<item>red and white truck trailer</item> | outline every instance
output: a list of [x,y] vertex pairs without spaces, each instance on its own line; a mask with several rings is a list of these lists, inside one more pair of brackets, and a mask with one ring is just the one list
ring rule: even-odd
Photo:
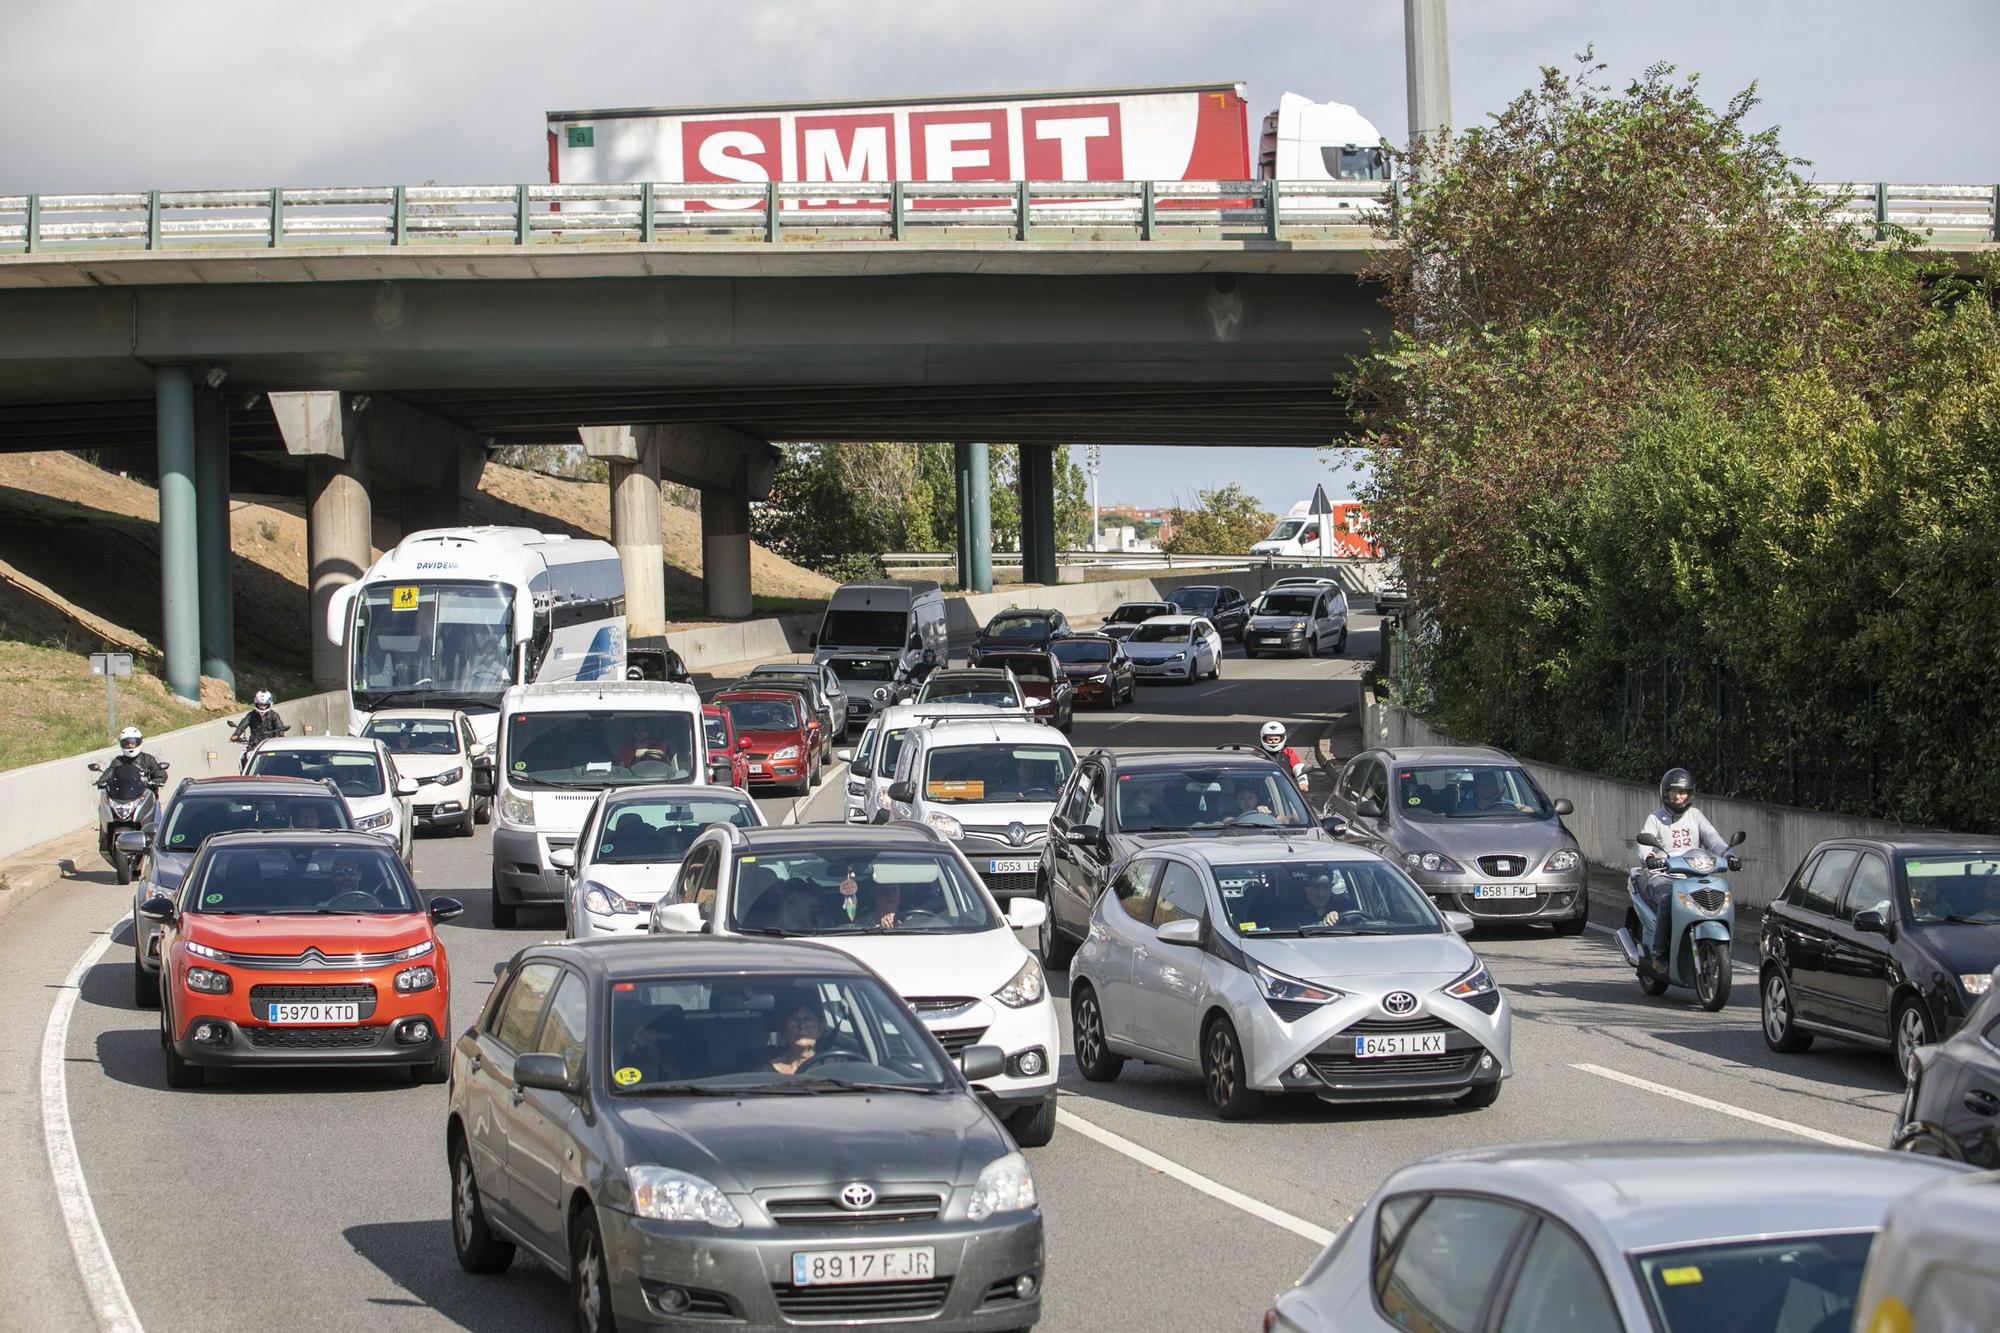
[[[547,113],[550,180],[563,184],[820,182],[1381,180],[1389,175],[1379,132],[1355,108],[1287,93],[1263,119],[1260,138],[1252,144],[1243,84],[1210,84],[829,103],[563,111]],[[842,207],[841,199],[788,200],[789,208]],[[748,199],[713,207],[755,207]]]

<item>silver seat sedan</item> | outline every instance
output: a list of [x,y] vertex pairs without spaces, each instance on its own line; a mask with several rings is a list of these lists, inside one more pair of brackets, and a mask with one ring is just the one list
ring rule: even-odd
[[1400,864],[1440,906],[1464,913],[1475,922],[1546,923],[1560,935],[1580,935],[1588,922],[1587,870],[1576,841],[1561,820],[1573,810],[1567,799],[1550,799],[1511,755],[1490,747],[1386,747],[1365,751],[1343,766],[1326,810],[1349,821],[1348,839]]
[[1265,1317],[1264,1329],[1292,1333],[1473,1329],[1528,1333],[1848,1333],[1870,1248],[1893,1203],[1914,1189],[1970,1169],[1932,1158],[1803,1144],[1701,1140],[1491,1147],[1432,1156],[1394,1173]]
[[1088,1081],[1113,1080],[1130,1057],[1200,1075],[1213,1110],[1225,1120],[1253,1115],[1267,1093],[1304,1092],[1331,1101],[1450,1097],[1470,1107],[1492,1106],[1510,1069],[1511,1018],[1505,1000],[1480,959],[1458,935],[1470,922],[1441,914],[1400,869],[1361,849],[1274,834],[1157,843],[1132,854],[1113,874],[1070,969],[1074,1048],[1079,1069]]

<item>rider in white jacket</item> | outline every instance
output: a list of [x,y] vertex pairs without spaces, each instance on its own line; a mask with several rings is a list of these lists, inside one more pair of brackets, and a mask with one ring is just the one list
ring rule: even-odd
[[1658,850],[1635,841],[1633,849],[1640,865],[1631,872],[1636,885],[1644,875],[1643,890],[1657,917],[1650,949],[1655,967],[1663,972],[1669,967],[1671,880],[1662,872],[1669,857],[1685,855],[1700,847],[1721,858],[1730,855],[1730,845],[1693,803],[1695,785],[1687,770],[1675,767],[1662,776],[1659,786],[1660,807],[1646,818],[1641,833],[1651,833],[1660,843]]

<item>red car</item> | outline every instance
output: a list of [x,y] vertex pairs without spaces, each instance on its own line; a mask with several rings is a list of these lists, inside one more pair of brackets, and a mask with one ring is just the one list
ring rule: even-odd
[[739,742],[727,711],[710,703],[703,710],[706,741],[709,757],[709,780],[711,784],[747,788],[749,779],[748,737]]
[[1114,709],[1135,697],[1135,672],[1121,640],[1101,634],[1078,634],[1052,643],[1049,649],[1061,664],[1071,683],[1078,703],[1097,704]]
[[146,900],[139,913],[164,926],[161,942],[161,1037],[169,1086],[201,1086],[209,1068],[347,1065],[406,1067],[419,1082],[444,1082],[449,1070],[449,972],[436,925],[460,914],[462,905],[442,896],[425,905],[395,849],[373,834],[353,832],[229,832],[208,838],[177,895]]
[[725,711],[738,738],[738,745],[748,762],[748,780],[753,783],[770,783],[792,794],[802,794],[820,781],[820,753],[825,743],[819,723],[799,691],[739,685],[717,694],[711,702]]
[[1027,650],[987,651],[978,660],[978,666],[1012,670],[1035,719],[1067,733],[1073,726],[1076,691],[1062,663],[1048,650]]

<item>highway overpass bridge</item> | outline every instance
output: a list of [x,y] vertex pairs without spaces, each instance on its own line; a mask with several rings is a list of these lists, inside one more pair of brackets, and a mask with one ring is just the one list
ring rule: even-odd
[[[662,477],[702,488],[710,612],[749,613],[748,504],[768,491],[777,442],[898,439],[958,444],[961,573],[976,584],[986,565],[985,442],[1022,444],[1022,549],[1028,582],[1054,582],[1053,449],[1064,444],[1315,446],[1348,430],[1338,374],[1381,325],[1361,276],[1377,252],[1397,245],[1398,198],[1382,182],[1226,182],[841,184],[848,197],[828,200],[825,185],[407,187],[0,197],[0,450],[152,445],[159,450],[167,680],[192,698],[201,672],[230,678],[226,502],[231,451],[280,449],[307,458],[314,608],[367,565],[371,507],[399,495],[407,526],[449,525],[492,444],[581,441],[613,470],[613,538],[625,552],[634,637],[664,629],[657,486]],[[1931,228],[1939,248],[1965,255],[1993,247],[1996,193],[1987,187],[1889,186],[1840,194],[1864,219]],[[338,655],[318,643],[315,674],[334,674]]]

